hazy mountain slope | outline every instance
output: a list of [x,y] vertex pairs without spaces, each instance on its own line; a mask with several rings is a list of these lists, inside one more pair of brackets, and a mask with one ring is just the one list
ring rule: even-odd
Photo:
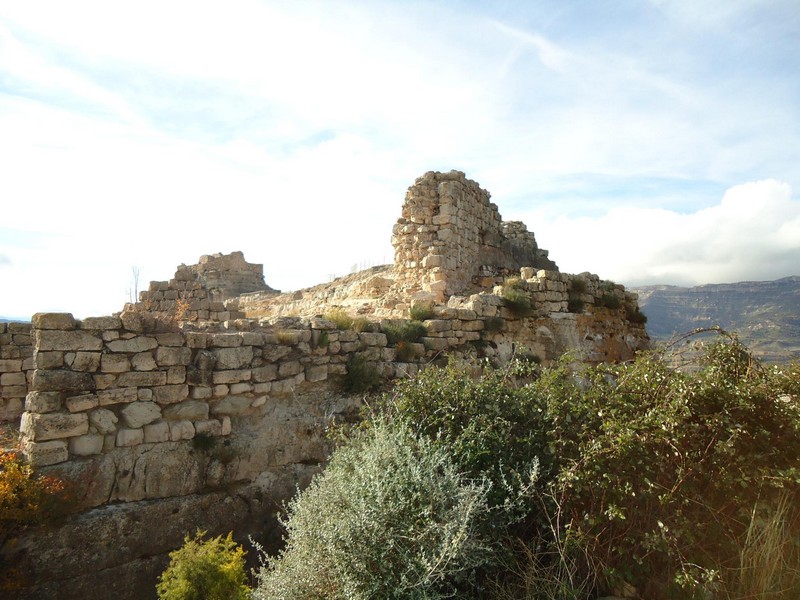
[[651,337],[657,340],[668,340],[674,335],[688,332],[695,328],[717,325],[726,330],[738,332],[741,338],[757,354],[770,361],[800,360],[800,277],[794,276],[772,281],[706,285],[689,288],[673,286],[648,286],[630,289],[639,293],[639,305],[648,318],[647,327]]

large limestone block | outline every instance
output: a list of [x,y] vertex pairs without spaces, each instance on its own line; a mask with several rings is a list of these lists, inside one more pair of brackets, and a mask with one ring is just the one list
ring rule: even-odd
[[163,418],[176,421],[184,420],[195,421],[208,419],[209,415],[209,405],[205,402],[194,400],[188,400],[174,405],[168,406],[163,409]]
[[72,314],[68,313],[37,313],[33,315],[31,322],[34,328],[42,330],[70,330],[76,328],[76,322]]
[[168,346],[166,347],[158,347],[156,351],[156,363],[160,366],[175,366],[177,365],[184,366],[189,364],[191,360],[192,350],[187,347],[176,347]]
[[82,413],[76,414],[54,413],[39,414],[27,412],[22,415],[20,430],[29,440],[38,442],[43,441],[68,438],[85,434],[89,431],[88,415]]
[[67,410],[71,413],[83,412],[95,408],[99,405],[99,401],[96,395],[91,393],[87,394],[80,394],[82,395],[68,397],[65,402]]
[[31,385],[31,391],[61,391],[65,392],[82,391],[90,391],[95,388],[95,384],[91,374],[83,372],[77,372],[66,370],[47,370],[35,369],[33,375]]
[[101,357],[101,364],[100,368],[103,373],[121,373],[129,371],[131,367],[130,359],[126,355],[120,354],[103,354]]
[[78,330],[36,330],[34,334],[36,347],[38,351],[98,351],[102,349],[103,345],[102,338],[86,331]]
[[131,388],[111,389],[98,391],[97,394],[100,406],[106,406],[116,404],[135,402],[138,398],[138,390],[132,387]]
[[100,434],[108,434],[116,432],[117,426],[118,418],[114,412],[108,409],[99,408],[89,412],[89,419],[90,427],[97,431]]
[[67,442],[60,440],[37,442],[27,442],[24,447],[24,453],[31,466],[36,467],[41,467],[61,463],[67,460],[69,456]]
[[21,371],[22,367],[22,359],[2,359],[0,362],[0,373],[16,372]]
[[131,429],[138,429],[161,418],[161,410],[159,406],[153,402],[141,402],[137,401],[127,405],[120,411],[124,425]]
[[122,324],[120,318],[112,316],[105,316],[103,317],[90,317],[82,320],[79,325],[81,329],[88,330],[115,330],[121,328]]
[[102,452],[104,443],[104,435],[90,433],[86,435],[70,438],[68,444],[69,453],[78,456],[88,456],[100,454]]
[[220,348],[213,351],[216,357],[216,366],[218,369],[229,370],[241,369],[250,366],[254,356],[253,346],[241,346],[232,348]]
[[250,407],[253,399],[242,396],[226,396],[212,405],[211,409],[211,413],[216,416],[221,415],[240,415],[245,413]]
[[122,387],[147,387],[165,385],[167,377],[166,372],[158,371],[143,371],[141,372],[130,372],[121,374],[117,380],[117,386]]
[[189,389],[187,384],[177,384],[175,385],[166,385],[154,387],[153,391],[155,395],[155,401],[161,405],[170,404],[181,402],[189,397]]
[[27,394],[25,402],[25,410],[29,412],[38,413],[46,413],[55,412],[61,410],[63,400],[63,396],[61,392],[38,392],[34,391]]
[[213,373],[212,380],[215,385],[224,384],[237,383],[241,381],[249,381],[252,376],[252,371],[248,368],[243,370],[230,370],[216,371]]
[[162,421],[143,426],[145,443],[161,443],[170,441],[170,426],[168,422]]
[[159,344],[155,338],[147,336],[137,336],[126,340],[115,340],[108,343],[107,345],[110,351],[115,352],[119,352],[136,353],[148,351],[157,348]]
[[116,439],[116,445],[119,447],[128,447],[138,445],[144,443],[144,431],[141,429],[121,429],[117,432]]
[[243,340],[241,334],[237,333],[215,333],[209,335],[208,347],[216,347],[220,348],[225,347],[234,347],[241,346]]
[[[170,441],[188,440],[193,438],[195,434],[194,424],[189,420],[182,420],[180,421],[172,421],[168,423],[169,427]],[[207,418],[207,410],[206,415],[204,418]]]
[[137,353],[131,357],[131,365],[134,370],[139,371],[153,371],[157,369],[157,364],[151,352],[147,351],[143,352]]

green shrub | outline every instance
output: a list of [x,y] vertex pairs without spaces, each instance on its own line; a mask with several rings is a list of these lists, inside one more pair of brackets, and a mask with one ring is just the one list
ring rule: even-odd
[[389,345],[394,345],[399,342],[416,343],[427,334],[427,329],[425,325],[418,321],[411,321],[400,323],[384,323],[382,327],[383,332],[386,334]]
[[573,278],[570,283],[570,291],[572,294],[579,295],[586,294],[588,287],[586,280],[579,278]]
[[503,303],[515,316],[520,317],[530,316],[532,310],[532,306],[529,294],[524,290],[517,287],[506,286],[503,291],[502,299]]
[[498,332],[502,330],[504,325],[505,321],[502,317],[496,316],[491,316],[489,317],[485,317],[484,322],[484,330],[490,332]]
[[338,330],[349,330],[353,328],[353,318],[341,309],[333,309],[323,315],[326,320],[332,321]]
[[431,319],[435,316],[433,305],[430,303],[416,303],[411,306],[409,313],[412,321],[423,321]]
[[[568,365],[546,370],[532,386],[547,403],[553,450],[559,461],[558,476],[551,481],[549,496],[560,500],[549,509],[556,512],[571,535],[579,539],[586,554],[598,565],[606,590],[623,581],[634,585],[645,598],[689,598],[712,589],[719,574],[737,563],[754,505],[774,506],[778,495],[789,492],[796,503],[800,498],[797,458],[800,453],[800,409],[796,401],[781,401],[782,390],[790,386],[785,374],[763,370],[734,338],[710,347],[699,371],[690,374],[672,370],[659,358],[646,355],[629,364],[586,369],[578,379]],[[800,535],[796,520],[793,535]]]
[[205,541],[206,532],[198,530],[193,538],[186,536],[182,547],[170,553],[170,564],[160,577],[156,587],[159,600],[247,600],[250,590],[246,583],[244,550],[233,541],[230,533],[224,538],[220,536]]
[[625,303],[625,318],[630,322],[635,324],[639,324],[643,325],[647,323],[647,316],[643,313],[641,311],[638,305],[635,305],[631,303]]
[[192,439],[192,448],[200,452],[205,453],[210,452],[216,446],[216,438],[206,433],[197,433]]
[[568,303],[567,308],[569,313],[582,313],[585,308],[585,303],[582,298],[570,295],[568,298]]
[[396,345],[396,360],[403,362],[409,362],[421,356],[421,354],[413,344],[412,342],[400,341]]
[[489,513],[486,503],[488,483],[464,477],[447,449],[413,433],[402,421],[390,423],[378,421],[337,449],[324,473],[313,480],[310,486],[290,503],[284,525],[286,529],[286,545],[278,557],[267,561],[258,574],[258,585],[253,600],[402,598],[407,599],[433,599],[454,597],[460,589],[468,588],[471,572],[492,560],[493,550],[479,535],[479,522]]
[[619,308],[622,304],[622,303],[618,295],[611,293],[604,293],[597,301],[597,306],[602,307],[614,310]]
[[343,381],[343,387],[345,392],[350,393],[363,393],[376,390],[383,383],[383,379],[375,364],[367,361],[365,357],[359,353],[351,357],[347,364],[347,372]]

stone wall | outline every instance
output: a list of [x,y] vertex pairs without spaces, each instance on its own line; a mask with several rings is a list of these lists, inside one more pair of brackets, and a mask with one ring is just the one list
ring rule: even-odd
[[33,368],[33,352],[30,323],[13,323],[0,323],[0,422],[16,422],[22,413],[24,401],[28,390],[27,385],[27,375]]
[[188,266],[183,264],[178,267],[174,276],[170,281],[150,281],[149,289],[140,293],[138,305],[141,310],[178,322],[185,321],[209,321],[222,322],[234,319],[243,318],[244,314],[226,307],[226,301],[245,293],[258,292],[273,294],[279,293],[264,283],[263,265],[245,262],[242,252],[234,252],[228,255],[218,254],[202,256],[198,264]]
[[408,189],[400,218],[394,227],[392,240],[395,250],[395,267],[401,279],[421,287],[422,291],[434,293],[440,302],[448,296],[485,286],[487,276],[502,276],[526,266],[541,269],[557,270],[556,265],[547,258],[547,252],[538,248],[533,234],[520,222],[503,223],[497,205],[489,201],[490,194],[459,171],[451,171],[447,173],[429,172],[421,177]]

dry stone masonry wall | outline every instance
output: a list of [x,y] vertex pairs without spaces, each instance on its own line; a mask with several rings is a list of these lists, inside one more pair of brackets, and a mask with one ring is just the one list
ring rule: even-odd
[[176,322],[185,321],[210,321],[221,322],[244,317],[243,313],[226,307],[225,301],[245,293],[260,292],[272,294],[277,292],[264,283],[263,265],[245,262],[243,252],[234,252],[228,255],[218,254],[202,256],[198,264],[189,266],[181,264],[177,269],[174,278],[168,281],[150,281],[149,289],[140,293],[139,307],[149,313],[169,318]]
[[15,422],[23,412],[23,405],[28,389],[27,374],[33,370],[33,351],[31,335],[31,325],[27,323],[0,323],[0,422]]
[[490,194],[459,171],[451,171],[447,173],[429,172],[421,177],[408,189],[401,216],[393,230],[393,244],[395,248],[395,268],[402,279],[421,286],[423,291],[433,292],[439,301],[453,294],[463,293],[477,285],[486,287],[488,276],[494,284],[495,276],[518,270],[524,266],[557,270],[556,265],[547,258],[547,252],[538,248],[533,234],[521,222],[503,223],[496,204],[490,202]]

